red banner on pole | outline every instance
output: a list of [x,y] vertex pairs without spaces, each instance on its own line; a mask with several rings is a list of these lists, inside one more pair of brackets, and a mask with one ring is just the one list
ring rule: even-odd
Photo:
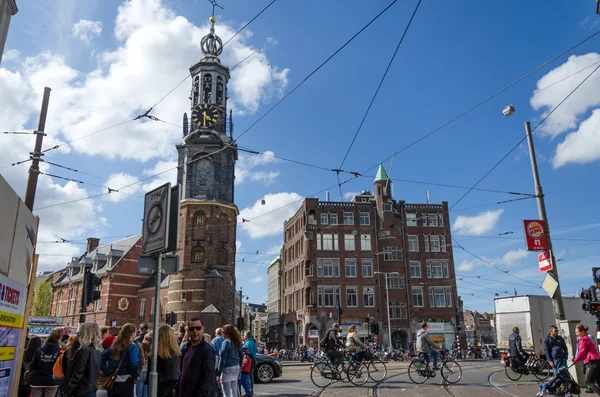
[[540,272],[546,272],[552,270],[553,268],[552,254],[551,251],[545,251],[539,254],[538,255],[538,260]]
[[545,225],[543,221],[539,220],[524,220],[523,222],[525,238],[528,251],[548,251],[548,246],[545,230]]

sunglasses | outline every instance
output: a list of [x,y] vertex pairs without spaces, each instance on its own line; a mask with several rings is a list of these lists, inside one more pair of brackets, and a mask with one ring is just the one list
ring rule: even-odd
[[188,330],[192,332],[195,331],[200,331],[202,330],[202,326],[199,326],[195,327],[188,327]]

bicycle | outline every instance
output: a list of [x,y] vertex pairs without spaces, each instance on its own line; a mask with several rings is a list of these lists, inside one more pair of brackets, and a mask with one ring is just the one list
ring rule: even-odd
[[370,350],[366,350],[363,361],[368,363],[368,376],[372,381],[377,382],[381,382],[386,378],[387,374],[387,369],[386,365],[382,359],[373,354]]
[[545,360],[538,358],[535,354],[531,354],[526,363],[522,363],[520,357],[510,356],[506,355],[504,360],[505,368],[505,373],[508,379],[515,381],[520,380],[523,375],[528,375],[532,374],[539,380],[543,381],[550,377],[552,371],[549,365]]
[[[320,358],[315,361],[311,367],[310,372],[311,380],[315,386],[322,388],[326,387],[334,381],[344,381],[343,375],[346,374],[346,377],[350,380],[347,370],[350,366],[349,362],[346,360],[342,361],[338,366],[334,365],[326,354],[322,354]],[[354,373],[355,378],[359,373]],[[357,367],[353,365],[352,367],[356,369]]]
[[[408,370],[409,377],[413,383],[422,384],[430,378],[434,378],[438,369],[430,367],[430,365],[426,363],[425,354],[420,352],[419,355],[412,358]],[[441,353],[440,358],[442,361],[439,369],[442,377],[447,383],[454,384],[458,382],[462,377],[462,370],[459,364],[455,361],[448,358],[446,354]]]

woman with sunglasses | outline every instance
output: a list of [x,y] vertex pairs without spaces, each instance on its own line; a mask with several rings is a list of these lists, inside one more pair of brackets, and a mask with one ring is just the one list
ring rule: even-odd
[[218,368],[217,372],[217,376],[222,386],[224,397],[236,397],[238,394],[238,379],[240,372],[240,367],[243,356],[241,350],[242,342],[240,333],[233,325],[229,324],[223,327],[223,335],[225,339],[221,348]]

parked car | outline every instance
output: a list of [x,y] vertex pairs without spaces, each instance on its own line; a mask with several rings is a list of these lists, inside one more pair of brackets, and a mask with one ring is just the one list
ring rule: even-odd
[[274,378],[282,377],[282,365],[280,361],[276,358],[272,357],[269,355],[257,354],[255,374],[255,381],[261,383],[270,383]]

